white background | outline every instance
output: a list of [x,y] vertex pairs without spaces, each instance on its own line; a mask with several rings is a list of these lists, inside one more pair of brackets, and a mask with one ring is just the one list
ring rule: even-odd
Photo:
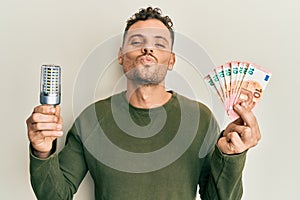
[[[254,62],[272,71],[273,76],[256,111],[262,133],[262,139],[258,146],[249,151],[244,172],[244,200],[263,200],[268,199],[277,200],[298,198],[300,171],[300,162],[298,157],[299,147],[298,115],[299,111],[299,94],[300,82],[299,78],[300,48],[300,16],[299,11],[300,1],[296,0],[275,1],[267,0],[219,0],[201,1],[197,0],[183,1],[166,0],[162,1],[147,1],[141,0],[119,1],[114,0],[104,1],[89,0],[85,1],[57,0],[31,0],[23,1],[12,0],[1,2],[0,11],[0,65],[1,69],[0,88],[1,116],[0,114],[1,138],[0,199],[35,199],[29,180],[29,167],[28,144],[25,121],[32,111],[33,107],[39,103],[39,80],[41,64],[49,63],[60,64],[63,68],[63,86],[62,113],[64,120],[64,132],[69,129],[73,120],[72,99],[73,87],[76,81],[76,77],[82,64],[92,50],[104,41],[123,31],[127,18],[141,7],[150,6],[158,6],[173,19],[175,31],[180,32],[203,47],[217,66],[231,60],[238,60]],[[81,186],[75,199],[93,200],[93,188],[89,176]],[[207,91],[203,91],[203,102],[207,101]],[[180,59],[175,67],[180,68]],[[192,80],[200,84],[203,80]]]

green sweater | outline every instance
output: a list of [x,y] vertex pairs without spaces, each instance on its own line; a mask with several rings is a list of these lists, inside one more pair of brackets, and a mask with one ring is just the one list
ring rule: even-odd
[[30,164],[31,182],[37,198],[43,200],[63,200],[72,199],[85,175],[89,171],[94,181],[95,187],[95,199],[100,200],[188,200],[196,199],[197,185],[200,185],[200,194],[202,200],[213,200],[217,199],[230,200],[240,199],[242,195],[242,171],[245,163],[246,153],[231,156],[222,154],[216,145],[216,141],[219,136],[219,131],[217,123],[210,110],[202,104],[188,99],[174,92],[171,99],[164,106],[151,109],[139,109],[128,104],[124,92],[103,100],[99,101],[85,109],[76,120],[68,133],[65,146],[61,152],[52,154],[48,159],[39,159],[30,154]]

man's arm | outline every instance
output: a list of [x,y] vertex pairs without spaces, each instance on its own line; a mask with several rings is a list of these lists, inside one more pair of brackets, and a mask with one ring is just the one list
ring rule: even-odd
[[243,192],[242,177],[242,173],[244,166],[246,158],[246,152],[240,154],[234,155],[227,155],[221,152],[217,145],[204,159],[204,163],[199,182],[200,190],[199,192],[202,200],[236,200],[241,199]]
[[[56,151],[56,145],[57,123],[61,121],[58,111],[55,111],[51,108],[47,106],[39,106],[34,109],[34,113],[27,119],[28,135],[30,142],[30,171],[32,187],[38,199],[46,200],[61,199],[63,200],[72,199],[74,193],[76,192],[79,185],[86,173],[87,169],[83,155],[82,144],[76,133],[76,128],[73,127],[68,134],[65,147],[59,154]],[[55,114],[57,116],[50,116]],[[48,109],[51,112],[47,112]]]
[[206,158],[204,168],[201,174],[200,181],[200,194],[202,199],[213,200],[236,200],[241,199],[243,191],[242,182],[242,173],[245,163],[247,150],[253,147],[257,144],[261,137],[259,127],[255,117],[251,110],[247,108],[246,104],[243,103],[235,105],[234,109],[241,117],[235,121],[229,124],[219,139],[215,148]]

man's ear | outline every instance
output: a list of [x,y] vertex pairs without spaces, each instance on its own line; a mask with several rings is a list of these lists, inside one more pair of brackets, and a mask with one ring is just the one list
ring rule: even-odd
[[176,59],[175,53],[171,52],[169,61],[168,66],[168,70],[172,70],[175,63]]
[[118,57],[118,62],[121,66],[123,63],[123,58],[122,47],[119,48]]

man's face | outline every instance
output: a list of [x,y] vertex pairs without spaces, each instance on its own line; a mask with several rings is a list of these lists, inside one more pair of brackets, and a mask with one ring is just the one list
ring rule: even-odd
[[123,46],[119,53],[119,59],[118,57],[119,64],[123,65],[123,70],[129,80],[136,81],[141,84],[150,85],[163,83],[167,72],[167,70],[172,70],[175,60],[175,55],[171,51],[172,45],[172,41],[170,32],[167,28],[163,23],[156,19],[150,19],[143,21],[139,21],[132,25],[128,31],[125,38],[124,37]]

